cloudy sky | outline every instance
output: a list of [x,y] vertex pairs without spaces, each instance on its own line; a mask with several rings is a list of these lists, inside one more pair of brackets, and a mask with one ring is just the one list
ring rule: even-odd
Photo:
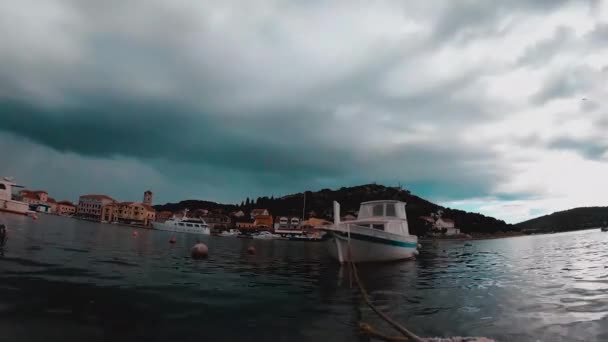
[[145,189],[153,189],[157,202],[195,198],[236,203],[247,196],[273,195],[374,182],[404,186],[422,196],[445,205],[484,213],[512,222],[576,206],[608,204],[608,29],[608,1],[517,0],[503,1],[261,1],[254,4],[248,1],[52,0],[0,1],[0,175],[14,176],[30,188],[44,188],[57,198],[76,200],[81,193],[104,193],[123,200],[138,200]]

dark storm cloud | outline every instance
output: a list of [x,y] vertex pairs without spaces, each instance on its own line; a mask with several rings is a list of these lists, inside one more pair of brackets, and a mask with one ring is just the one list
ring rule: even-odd
[[[37,144],[20,143],[39,155],[55,150],[55,159],[66,159],[71,169],[89,171],[79,160],[103,169],[127,165],[127,175],[114,170],[110,174],[122,177],[121,188],[132,178],[139,188],[149,182],[172,194],[170,199],[188,195],[226,200],[237,199],[248,193],[266,194],[370,182],[406,183],[426,194],[446,199],[477,197],[488,194],[512,172],[494,151],[462,137],[473,125],[492,122],[502,115],[486,97],[479,80],[495,71],[491,65],[452,66],[453,51],[433,62],[438,51],[457,43],[508,34],[511,26],[502,22],[518,15],[551,13],[568,1],[472,1],[462,2],[350,4],[309,2],[267,2],[255,4],[228,1],[212,4],[201,2],[121,1],[88,2],[69,0],[27,6],[17,2],[9,8],[0,7],[0,31],[13,33],[0,37],[0,132]],[[564,71],[535,96],[537,104],[578,92],[588,81],[580,81],[572,71]],[[569,40],[569,30],[557,32],[553,43],[539,43],[522,57],[523,63],[534,64],[560,48],[559,40]],[[116,187],[119,196],[134,196]],[[101,175],[93,177],[106,187]],[[37,20],[24,20],[35,13]]]

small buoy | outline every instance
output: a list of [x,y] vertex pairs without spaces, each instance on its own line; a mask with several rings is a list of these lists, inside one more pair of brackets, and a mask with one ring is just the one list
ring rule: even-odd
[[248,254],[253,255],[256,253],[256,250],[254,246],[250,246],[249,248],[248,246],[247,252]]
[[207,257],[208,255],[208,247],[204,244],[200,242],[199,242],[193,246],[191,250],[191,257],[194,259],[202,259]]
[[39,219],[38,218],[38,217],[35,213],[33,216],[32,214],[32,219],[35,220]]
[[137,237],[138,236],[138,232],[137,231],[133,231],[132,235],[133,237]]
[[173,244],[176,243],[176,239],[175,236],[173,236],[169,239],[169,243]]

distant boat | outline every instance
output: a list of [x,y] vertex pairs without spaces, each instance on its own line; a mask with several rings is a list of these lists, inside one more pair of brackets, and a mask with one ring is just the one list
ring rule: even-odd
[[236,237],[240,235],[242,233],[237,229],[230,229],[226,231],[223,231],[217,235],[227,237]]
[[14,183],[11,178],[4,177],[4,178],[0,180],[0,211],[8,212],[16,214],[27,215],[33,212],[29,209],[29,204],[24,202],[13,199],[12,192],[12,187],[24,187]]
[[352,221],[340,222],[340,207],[338,202],[334,202],[334,225],[327,227],[320,228],[331,235],[328,245],[329,254],[341,263],[350,261],[357,262],[391,261],[415,257],[418,253],[418,240],[416,236],[409,234],[408,224],[404,202],[392,200],[382,200],[361,203],[357,219]]
[[254,240],[255,239],[277,239],[282,237],[279,235],[273,234],[267,231],[263,231],[259,233],[252,236]]
[[183,218],[178,218],[174,217],[164,222],[153,222],[152,225],[154,229],[159,230],[183,233],[199,234],[206,235],[210,235],[210,230],[208,224],[201,218],[188,218],[187,215],[187,209],[185,209]]

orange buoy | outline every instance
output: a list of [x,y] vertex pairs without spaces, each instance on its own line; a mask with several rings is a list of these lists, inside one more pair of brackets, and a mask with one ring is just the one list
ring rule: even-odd
[[193,246],[191,250],[191,257],[194,259],[203,259],[207,257],[208,255],[208,247],[204,244],[200,242],[199,242]]
[[35,214],[33,214],[32,217],[33,220],[37,220],[38,218],[39,217]]
[[176,243],[176,238],[177,237],[173,236],[169,239],[169,243],[173,244]]
[[247,252],[248,254],[253,255],[256,253],[256,250],[254,246],[250,246],[249,248],[248,246]]
[[137,231],[133,231],[132,235],[133,237],[137,237],[138,236],[138,232]]

